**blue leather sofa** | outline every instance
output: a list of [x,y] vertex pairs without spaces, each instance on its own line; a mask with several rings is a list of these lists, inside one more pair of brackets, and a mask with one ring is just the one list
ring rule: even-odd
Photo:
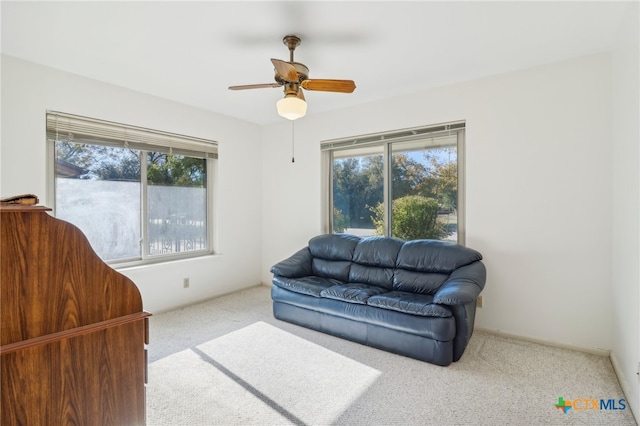
[[271,268],[273,283],[271,291],[274,316],[279,319],[402,355],[444,366],[460,359],[473,332],[477,297],[485,286],[486,273],[481,254],[476,251],[454,243],[435,240],[420,240],[406,241],[385,237],[361,237],[345,234],[327,234],[312,238],[307,246]]

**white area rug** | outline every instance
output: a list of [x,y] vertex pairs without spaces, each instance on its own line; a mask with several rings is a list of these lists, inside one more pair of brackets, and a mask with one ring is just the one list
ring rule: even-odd
[[[312,421],[321,424],[330,424],[368,389],[381,373],[376,370],[263,322],[256,322],[243,328],[200,345],[171,355],[152,364],[152,370],[161,370],[163,375],[174,376],[164,383],[165,388],[156,395],[164,400],[160,405],[166,407],[179,404],[170,408],[177,425],[181,420],[179,413],[193,413],[188,424],[281,424],[287,421],[297,424],[305,424]],[[174,396],[176,392],[183,396],[177,401]]]

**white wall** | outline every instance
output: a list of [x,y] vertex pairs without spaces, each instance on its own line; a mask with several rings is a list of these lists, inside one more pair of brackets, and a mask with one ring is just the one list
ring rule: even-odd
[[[261,179],[260,130],[258,126],[133,91],[47,68],[10,57],[2,56],[2,126],[0,195],[4,197],[24,193],[36,193],[44,206],[51,203],[47,198],[45,110],[54,110],[219,141],[218,194],[214,207],[217,217],[216,245],[221,255],[121,270],[136,282],[141,291],[145,310],[157,312],[261,283],[261,235],[260,186],[255,184]],[[184,277],[190,277],[190,289],[183,289]]]
[[622,386],[637,418],[640,414],[640,392],[639,379],[637,375],[640,359],[640,103],[639,99],[640,89],[640,52],[639,9],[638,2],[630,5],[625,21],[620,31],[612,56],[613,98],[613,213],[612,282],[614,292],[613,307],[613,342],[611,358],[616,369]]
[[612,161],[611,138],[611,59],[609,54],[600,54],[428,91],[329,114],[313,114],[313,94],[308,94],[309,115],[295,123],[296,163],[290,163],[291,138],[290,124],[286,122],[264,128],[263,223],[263,282],[270,282],[269,267],[305,245],[309,238],[321,232],[320,156],[319,145],[323,140],[463,119],[467,122],[466,143],[467,245],[483,253],[488,272],[483,309],[478,311],[477,326],[485,328],[585,348],[611,348],[612,318],[611,281]]

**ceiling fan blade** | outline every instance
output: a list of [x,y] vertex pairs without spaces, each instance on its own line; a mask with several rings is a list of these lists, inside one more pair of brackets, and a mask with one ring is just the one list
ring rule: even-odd
[[332,92],[351,93],[355,90],[356,86],[353,80],[343,80],[321,79],[311,79],[302,81],[301,87],[307,90],[324,91]]
[[282,86],[278,83],[267,83],[263,84],[256,84],[246,85],[230,86],[229,89],[232,90],[243,90],[247,89],[268,88],[276,88]]
[[274,66],[276,71],[285,81],[290,82],[298,82],[299,77],[297,72],[294,66],[287,62],[280,60],[271,58],[271,60]]

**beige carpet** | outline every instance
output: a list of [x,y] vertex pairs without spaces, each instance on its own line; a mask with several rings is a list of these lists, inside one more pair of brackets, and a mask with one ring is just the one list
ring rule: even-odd
[[[447,367],[441,367],[371,348],[276,320],[272,317],[269,288],[260,286],[192,306],[152,317],[149,353],[149,382],[147,388],[147,422],[149,426],[172,425],[476,425],[636,425],[630,409],[570,409],[565,413],[555,407],[560,396],[566,401],[615,399],[615,408],[623,408],[618,401],[624,398],[608,358],[589,354],[476,332],[461,360]],[[576,408],[593,406],[591,402],[577,402]]]

